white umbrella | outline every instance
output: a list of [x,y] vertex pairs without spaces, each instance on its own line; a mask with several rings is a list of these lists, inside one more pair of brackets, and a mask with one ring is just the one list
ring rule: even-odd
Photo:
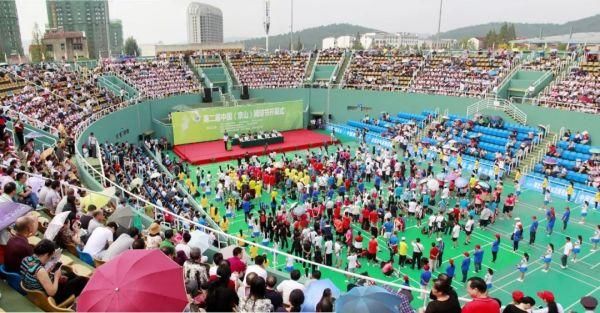
[[153,173],[152,173],[150,177],[153,178],[157,178],[161,176],[159,172],[155,172]]
[[439,183],[438,181],[434,179],[430,179],[427,183],[428,190],[435,191],[439,190]]
[[46,239],[53,240],[64,225],[67,218],[70,213],[70,211],[66,211],[58,214],[50,221],[44,234],[44,238]]
[[32,191],[37,195],[39,195],[39,192],[44,185],[45,184],[45,180],[40,177],[34,176],[32,176],[28,178],[26,184],[28,185],[27,186],[31,187]]
[[33,139],[37,138],[44,137],[44,135],[38,132],[34,131],[28,133],[23,137],[26,139]]
[[130,184],[130,189],[134,189],[135,187],[139,187],[143,184],[143,180],[139,177],[133,179]]
[[211,241],[210,236],[206,233],[199,230],[195,230],[190,234],[191,238],[188,244],[188,246],[193,247],[197,247],[203,252],[204,252],[209,248],[211,244],[210,241]]
[[[236,245],[231,245],[221,249],[220,251],[222,254],[224,259],[227,259],[233,257],[233,250],[237,247],[239,247]],[[242,259],[246,261],[247,261],[248,257],[245,252],[243,248],[242,251]]]

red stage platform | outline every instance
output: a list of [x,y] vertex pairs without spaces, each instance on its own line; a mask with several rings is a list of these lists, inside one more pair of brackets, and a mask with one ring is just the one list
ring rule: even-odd
[[[222,140],[175,146],[174,151],[181,159],[195,165],[226,161],[243,157],[247,152],[251,155],[262,155],[264,152],[264,146],[246,148],[242,148],[238,146],[233,146],[231,151],[226,151]],[[282,132],[284,139],[284,143],[269,145],[268,152],[283,152],[318,147],[322,146],[332,139],[327,135],[321,134],[307,130],[295,130],[293,131]]]

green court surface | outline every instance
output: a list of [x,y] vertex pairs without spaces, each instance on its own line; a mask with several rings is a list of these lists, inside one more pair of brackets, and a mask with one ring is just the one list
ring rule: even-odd
[[[562,304],[565,310],[578,307],[579,299],[585,295],[593,295],[600,299],[600,252],[591,252],[592,246],[590,239],[594,233],[596,225],[600,224],[600,211],[591,207],[584,224],[580,224],[580,206],[555,197],[549,205],[556,207],[557,219],[552,236],[546,236],[546,222],[542,195],[532,190],[523,190],[513,213],[513,217],[521,217],[524,228],[524,240],[520,242],[519,250],[514,253],[510,236],[514,227],[514,221],[500,216],[488,229],[475,228],[469,245],[464,244],[465,233],[461,232],[458,248],[454,248],[448,234],[442,236],[446,246],[443,257],[443,263],[438,272],[444,272],[450,258],[454,258],[456,266],[456,275],[452,283],[461,297],[468,297],[461,279],[460,265],[465,251],[473,252],[475,245],[480,244],[484,252],[484,261],[480,272],[476,274],[472,263],[468,276],[484,276],[490,267],[494,272],[493,285],[489,295],[499,298],[504,305],[510,302],[512,290],[520,290],[541,302],[534,293],[541,290],[549,290],[554,292],[558,302]],[[366,258],[359,258],[363,267],[357,272],[368,272],[369,276],[395,283],[402,284],[404,275],[409,275],[411,287],[419,288],[420,271],[409,267],[399,268],[396,255],[394,266],[396,270],[393,276],[384,276],[378,264],[368,263]],[[583,237],[584,242],[576,264],[569,259],[568,269],[561,269],[560,262],[565,236],[570,236],[574,241],[579,234]],[[420,237],[425,248],[424,256],[428,256],[430,245],[435,239],[435,234],[430,238],[426,235],[421,234],[421,228],[414,219],[407,221],[405,233],[399,233],[399,237],[404,236],[409,244],[409,258],[412,252],[410,241]],[[237,215],[230,221],[229,233],[237,235],[241,229],[247,237],[252,239],[242,211],[238,211]],[[236,166],[238,161],[233,161],[200,166],[190,166],[190,175],[195,181],[196,170],[202,169],[206,172],[210,171],[214,181],[219,167],[229,164]],[[348,283],[345,275],[321,268],[323,278],[330,278],[341,290],[345,290]],[[549,272],[544,272],[541,257],[549,242],[556,246]],[[525,251],[530,255],[529,269],[523,282],[516,281],[519,276],[517,267]],[[529,246],[529,227],[534,214],[540,222],[535,245]],[[269,266],[284,271],[287,259],[279,254],[274,260],[273,254],[268,253]],[[377,255],[379,261],[390,259],[387,242],[383,237],[378,237],[379,251]],[[501,234],[501,245],[497,261],[492,263],[491,246],[496,233]],[[568,204],[571,208],[571,220],[566,230],[562,229],[560,218]],[[338,136],[344,145],[354,149],[359,145],[351,139]],[[261,198],[253,200],[256,208],[260,202],[270,203],[269,195],[263,190]],[[514,190],[513,183],[505,179],[503,197]],[[214,192],[209,200],[218,206],[221,216],[226,215],[222,202],[214,201]],[[411,304],[416,307],[422,305],[416,294]],[[363,231],[365,249],[370,236],[368,232]],[[294,267],[304,273],[303,265],[297,262]],[[361,229],[359,224],[353,224],[354,234]],[[342,268],[346,265],[345,249],[343,249]],[[287,152],[287,157],[293,156],[296,152]],[[454,206],[455,200],[450,200],[450,205]],[[255,242],[260,243],[260,238],[254,238]],[[175,154],[168,152],[171,157],[176,158]],[[305,151],[297,152],[304,156]],[[367,191],[372,186],[367,184]]]

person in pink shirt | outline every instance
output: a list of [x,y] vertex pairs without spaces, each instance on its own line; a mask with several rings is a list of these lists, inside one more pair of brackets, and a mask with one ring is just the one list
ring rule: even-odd
[[245,273],[247,265],[245,263],[242,259],[243,257],[243,252],[242,248],[238,247],[237,247],[233,249],[233,256],[226,260],[230,263],[231,272],[234,273],[238,273],[238,277],[243,277]]

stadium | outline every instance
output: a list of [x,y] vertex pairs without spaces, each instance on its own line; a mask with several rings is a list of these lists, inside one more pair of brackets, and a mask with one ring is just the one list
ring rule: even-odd
[[348,48],[260,51],[229,44],[171,46],[150,57],[125,56],[0,65],[1,188],[2,262],[0,269],[0,308],[6,311],[203,311],[276,312],[576,312],[593,311],[600,295],[600,254],[596,253],[600,242],[600,146],[594,145],[600,136],[600,54],[584,44],[568,45],[566,49],[448,49],[408,50],[386,47],[359,50]]

